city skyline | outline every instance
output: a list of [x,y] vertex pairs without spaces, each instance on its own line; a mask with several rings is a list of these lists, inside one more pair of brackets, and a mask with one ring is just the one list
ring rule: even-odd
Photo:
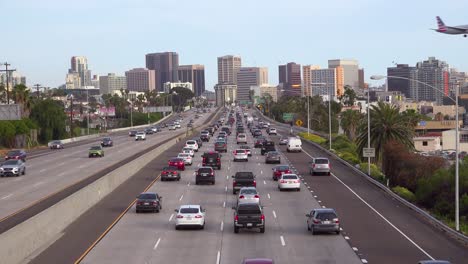
[[[268,67],[272,85],[278,83],[278,66],[293,61],[302,65],[319,65],[324,69],[329,59],[356,59],[366,74],[365,82],[369,82],[369,76],[375,74],[385,74],[387,69],[396,63],[413,65],[430,57],[435,57],[462,71],[468,71],[468,61],[458,54],[465,54],[467,40],[463,37],[438,34],[428,29],[436,27],[435,15],[440,15],[447,24],[462,24],[467,22],[460,10],[468,9],[468,3],[461,1],[434,2],[423,7],[417,4],[400,1],[374,3],[367,1],[330,1],[326,3],[314,1],[292,1],[296,4],[280,3],[269,7],[264,0],[252,3],[251,9],[243,10],[241,5],[212,1],[196,4],[189,1],[183,5],[171,2],[119,1],[109,7],[107,0],[97,3],[90,1],[78,4],[50,0],[42,3],[28,1],[3,3],[1,7],[10,11],[5,14],[6,21],[13,21],[15,13],[22,13],[25,19],[5,29],[5,35],[15,35],[14,44],[4,41],[0,45],[2,52],[0,62],[7,61],[27,77],[29,84],[39,83],[45,86],[56,87],[65,83],[64,75],[69,67],[69,61],[72,56],[85,56],[93,73],[101,76],[112,72],[122,76],[128,69],[145,67],[145,54],[157,52],[172,51],[180,55],[182,65],[205,64],[206,90],[212,91],[217,81],[217,57],[228,55],[241,55],[244,67]],[[262,36],[273,36],[274,32],[287,28],[291,35],[304,36],[305,21],[310,25],[304,40],[299,41],[283,38],[275,42],[263,42],[257,34],[257,27],[262,26]],[[233,22],[222,18],[222,10],[227,9],[240,14],[236,21],[240,25],[235,28],[231,27]],[[80,16],[84,11],[87,15],[85,20],[68,20],[72,16]],[[198,41],[175,41],[181,34]],[[104,20],[101,11],[106,8],[114,11]],[[210,14],[205,19],[200,14],[201,10],[210,9]],[[153,12],[160,14],[154,20],[144,16]],[[264,14],[257,16],[255,10],[265,6]],[[156,24],[155,34],[148,34],[148,28]],[[70,35],[69,30],[75,27],[82,29]],[[177,14],[163,11],[177,7]],[[214,41],[220,36],[224,36],[227,41],[219,42]],[[147,23],[148,27],[136,28],[141,23]],[[190,23],[175,18],[182,16]],[[47,66],[39,62],[47,58]],[[366,15],[356,17],[355,12]],[[184,25],[186,30],[177,30]],[[400,8],[404,2],[405,9]],[[393,15],[399,13],[398,19]]]

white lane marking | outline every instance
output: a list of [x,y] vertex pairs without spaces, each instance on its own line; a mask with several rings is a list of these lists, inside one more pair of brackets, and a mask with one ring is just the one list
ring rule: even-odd
[[[258,160],[259,158],[257,155],[256,159]],[[259,163],[259,165],[260,165],[260,164]]]
[[153,250],[157,250],[156,249],[158,246],[160,242],[161,238],[158,238],[158,239],[153,249]]
[[310,189],[310,186],[307,186],[308,189]]
[[45,183],[42,181],[39,182],[33,185],[33,187],[36,187]]
[[[361,197],[352,189],[341,180],[332,173],[331,175],[348,189],[352,193],[359,199],[367,206],[379,216],[392,227],[405,238],[411,243],[428,257],[432,260],[434,260],[435,259],[424,250],[415,242],[405,234],[392,223],[373,207],[368,203]],[[304,153],[310,157],[313,158],[310,154],[303,150],[303,154]]]
[[22,177],[19,177],[19,178],[12,180],[16,182],[18,181],[21,181],[25,178]]
[[322,205],[322,208],[326,208],[326,206]]
[[347,240],[351,239],[347,236],[343,237]]
[[83,164],[77,167],[80,169],[83,168],[87,165]]
[[318,203],[321,203],[321,200],[318,200]]
[[229,178],[229,176],[226,176],[227,181]]
[[190,182],[188,182],[187,186],[190,186]]
[[216,264],[220,264],[220,251],[218,251],[217,254]]
[[367,263],[369,262],[365,259],[361,259],[362,263]]
[[38,172],[41,173],[45,171],[45,169],[42,169]]
[[353,251],[358,251],[358,248],[354,247],[352,247]]
[[12,196],[14,194],[11,194],[7,195],[1,198],[1,200],[7,199],[8,198]]
[[263,174],[263,170],[261,170],[261,174]]
[[340,231],[343,231],[343,228],[340,227]]
[[269,193],[267,195],[270,200],[271,198],[271,197]]
[[228,187],[226,185],[225,190],[226,193],[228,188]]
[[182,200],[184,195],[182,194],[179,200],[180,202]]
[[170,218],[169,219],[169,223],[171,221],[174,216],[174,214],[171,214]]
[[228,167],[228,170],[230,170],[230,167]]
[[200,163],[196,166],[200,167],[202,165]]
[[285,242],[283,236],[280,236],[280,238],[282,246],[285,246]]
[[276,213],[274,210],[272,211],[274,218],[277,218]]
[[65,164],[65,163],[66,162],[62,162],[57,165],[61,166]]
[[266,181],[265,180],[263,181],[266,186]]
[[225,200],[223,203],[223,208],[225,208],[226,204]]
[[314,198],[317,198],[316,194],[315,196],[314,194]]
[[224,224],[223,220],[221,223],[220,229],[221,233],[223,230]]

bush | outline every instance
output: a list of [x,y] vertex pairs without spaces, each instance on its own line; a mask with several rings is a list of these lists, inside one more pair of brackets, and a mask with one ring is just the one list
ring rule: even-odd
[[301,132],[300,131],[299,136],[303,138],[314,142],[319,144],[323,144],[323,143],[327,142],[327,140],[315,134],[309,134],[309,135],[305,132]]
[[[385,184],[385,177],[384,175],[375,164],[371,164],[371,177],[379,181],[380,182]],[[359,169],[366,174],[368,173],[368,163],[360,163],[359,165]]]
[[354,165],[360,163],[360,161],[357,155],[353,153],[347,152],[339,152],[338,155],[341,158]]
[[392,188],[392,191],[397,194],[401,197],[410,202],[414,202],[416,199],[415,194],[406,188],[405,187],[397,186]]

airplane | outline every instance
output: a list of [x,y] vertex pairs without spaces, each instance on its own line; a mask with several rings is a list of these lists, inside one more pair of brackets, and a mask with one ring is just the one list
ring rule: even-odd
[[468,34],[468,25],[453,26],[446,26],[442,20],[438,15],[436,18],[438,26],[438,29],[431,29],[441,33],[454,35],[463,34],[465,38]]

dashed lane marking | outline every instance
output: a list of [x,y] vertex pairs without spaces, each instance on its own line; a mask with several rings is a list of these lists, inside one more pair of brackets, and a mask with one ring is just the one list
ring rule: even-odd
[[180,202],[182,200],[184,195],[182,194],[179,200]]
[[263,181],[266,186],[266,181],[265,180]]
[[223,230],[224,224],[223,220],[221,223],[220,229],[221,233]]
[[353,251],[358,251],[358,248],[354,247],[352,247]]
[[283,237],[284,236],[280,236],[280,238],[282,246],[285,246],[285,241]]
[[10,193],[12,194],[9,194],[1,198],[0,199],[3,200],[8,198],[12,196],[14,194]]
[[161,238],[158,238],[158,239],[153,249],[154,250],[156,250],[161,240]]
[[271,198],[271,197],[269,193],[267,195],[270,200]]
[[171,214],[170,218],[169,219],[169,223],[171,221],[174,216],[174,214]]
[[274,210],[272,211],[274,218],[277,218],[276,212]]

